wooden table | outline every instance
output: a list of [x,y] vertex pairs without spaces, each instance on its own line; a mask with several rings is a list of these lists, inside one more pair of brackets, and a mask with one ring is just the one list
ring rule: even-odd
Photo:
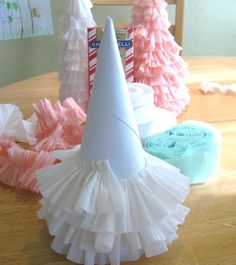
[[[135,262],[125,262],[121,264],[165,265],[236,265],[236,259],[236,95],[230,94],[223,95],[217,94],[202,95],[198,90],[201,81],[208,80],[225,84],[236,83],[236,57],[186,57],[185,59],[189,62],[190,76],[188,85],[191,93],[192,99],[189,106],[179,119],[181,121],[188,119],[195,119],[210,122],[222,131],[223,137],[221,165],[218,173],[209,183],[192,187],[191,193],[184,204],[191,208],[191,212],[179,231],[180,238],[171,245],[168,253],[149,259],[143,258]],[[6,187],[0,185],[0,264],[7,265],[53,265],[72,264],[62,256],[55,253],[50,249],[51,236],[49,236],[45,223],[37,219],[36,213],[40,206],[38,202],[40,196]],[[13,103],[18,105],[24,113],[25,117],[29,117],[32,112],[31,106],[32,102],[37,102],[41,97],[46,97],[55,102],[58,96],[59,83],[56,79],[57,73],[51,73],[13,84],[0,90],[0,103]]]

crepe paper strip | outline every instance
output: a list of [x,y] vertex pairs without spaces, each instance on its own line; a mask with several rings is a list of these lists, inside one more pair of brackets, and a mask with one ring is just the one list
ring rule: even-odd
[[38,142],[33,148],[33,150],[38,151],[44,150],[49,152],[54,150],[67,149],[72,148],[73,146],[81,143],[82,139],[84,124],[86,119],[86,115],[82,109],[76,103],[73,98],[68,98],[61,104],[58,100],[53,107],[51,103],[48,99],[41,100],[38,104],[33,104],[34,111],[37,117],[36,122],[36,134]]
[[132,104],[134,111],[135,117],[138,127],[139,132],[141,139],[164,131],[176,125],[177,123],[176,117],[174,113],[169,111],[165,109],[159,108],[154,105],[154,93],[153,88],[147,85],[140,83],[128,83],[128,88],[131,99]]
[[33,145],[36,141],[33,128],[32,129],[32,124],[28,121],[27,120],[23,120],[23,115],[19,108],[15,105],[11,104],[0,104],[0,136],[2,137],[6,136],[7,137],[13,137],[16,141],[28,143]]
[[21,122],[16,130],[16,141],[20,142],[27,143],[30,145],[34,145],[38,142],[37,141],[35,134],[35,127],[33,122],[29,119],[27,120],[22,120],[22,122]]
[[177,126],[162,133],[146,138],[143,142],[144,149],[149,153],[175,166],[181,170],[181,172],[190,178],[192,184],[204,183],[211,176],[215,173],[218,168],[219,160],[221,138],[218,130],[214,127],[208,124],[201,122],[189,122]]
[[140,83],[127,83],[128,88],[132,104],[134,110],[136,110],[138,108],[148,105],[153,105],[154,103],[154,93],[153,88],[147,85]]
[[0,136],[0,153],[1,161],[5,161],[5,159],[7,156],[7,150],[10,148],[20,148],[20,146],[14,142],[14,138],[10,137],[4,137]]
[[235,83],[228,85],[223,84],[223,85],[219,83],[211,82],[205,81],[207,82],[202,82],[201,86],[199,90],[205,94],[210,93],[217,93],[217,92],[225,94],[226,93],[231,92],[236,93],[236,83]]
[[165,131],[171,128],[177,124],[177,122],[176,117],[174,113],[167,110],[166,109],[158,108],[153,105],[154,106],[145,106],[141,108],[136,109],[134,113],[135,113],[135,115],[138,126],[139,131],[141,138],[145,138]]
[[23,118],[23,115],[19,109],[16,105],[8,104],[0,104],[0,136],[16,137],[17,129]]
[[62,161],[63,161],[67,160],[71,158],[76,154],[78,150],[80,150],[81,145],[77,145],[75,146],[71,149],[65,150],[59,150],[51,152],[51,156],[61,162]]
[[134,27],[134,46],[135,52],[134,57],[134,72],[135,82],[138,82],[146,84],[152,87],[155,95],[154,100],[157,107],[163,108],[175,113],[176,116],[180,115],[190,101],[190,97],[186,86],[188,74],[188,66],[187,64],[180,55],[181,48],[175,41],[169,30],[170,23],[168,20],[168,15],[166,10],[167,4],[164,0],[141,0],[136,2],[135,0],[132,11],[132,24]]
[[59,118],[51,103],[48,99],[44,99],[37,103],[38,104],[35,103],[32,105],[36,116],[37,117],[36,130],[36,136],[38,140],[48,135],[50,131],[54,129],[59,122]]
[[69,97],[64,100],[62,104],[64,108],[68,110],[73,109],[75,112],[77,116],[81,123],[84,123],[86,119],[86,114],[75,101],[73,98]]
[[55,159],[51,157],[49,153],[41,151],[42,152],[37,153],[29,150],[25,150],[8,138],[4,138],[0,137],[0,182],[6,185],[18,188],[19,189],[23,189],[38,193],[38,182],[35,175],[36,170],[40,169],[44,167],[52,165],[54,163]]

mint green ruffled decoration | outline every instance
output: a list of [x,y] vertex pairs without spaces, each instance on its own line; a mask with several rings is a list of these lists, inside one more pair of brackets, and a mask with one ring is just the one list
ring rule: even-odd
[[214,139],[214,132],[209,129],[199,126],[191,124],[181,124],[165,132],[147,138],[143,140],[143,148],[149,153],[171,164],[180,169],[182,173],[190,178],[192,184],[203,183],[212,175],[214,174],[218,166],[220,143]]

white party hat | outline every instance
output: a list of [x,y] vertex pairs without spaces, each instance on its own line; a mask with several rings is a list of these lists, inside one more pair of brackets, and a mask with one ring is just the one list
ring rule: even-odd
[[91,161],[108,160],[112,170],[119,179],[137,174],[145,165],[144,153],[142,148],[129,94],[115,34],[113,23],[111,18],[107,18],[105,28],[98,55],[98,59],[92,94],[89,105],[85,131],[81,147],[81,159],[85,161]]

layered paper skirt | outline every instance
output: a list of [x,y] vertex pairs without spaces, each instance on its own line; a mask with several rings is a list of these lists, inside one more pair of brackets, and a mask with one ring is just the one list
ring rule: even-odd
[[[80,159],[80,151],[73,151],[73,156],[68,158],[68,152],[66,160],[61,163],[38,171],[37,176],[43,197],[41,201],[42,207],[38,214],[40,218],[46,220],[50,234],[54,236],[51,247],[57,252],[66,255],[69,260],[87,265],[98,264],[107,264],[116,265],[123,261],[137,260],[143,253],[148,257],[158,255],[167,251],[167,246],[179,237],[176,233],[179,224],[183,223],[185,217],[189,209],[181,205],[189,191],[189,180],[174,167],[150,155],[145,153],[146,161],[145,168],[135,175],[119,181],[110,168],[108,161],[95,161],[85,162]],[[56,153],[62,158],[63,154]]]

